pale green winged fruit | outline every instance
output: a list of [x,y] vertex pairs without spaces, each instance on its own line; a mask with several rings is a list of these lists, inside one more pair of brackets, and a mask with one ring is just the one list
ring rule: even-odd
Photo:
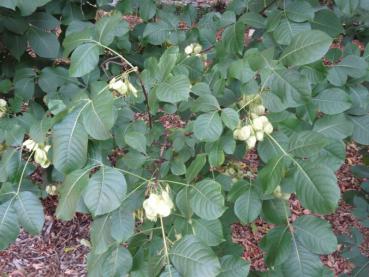
[[251,106],[250,108],[250,112],[257,115],[258,116],[263,115],[265,112],[265,107],[262,105],[254,105],[256,106]]
[[264,127],[263,131],[268,134],[271,134],[273,131],[273,126],[269,121]]
[[251,126],[247,125],[241,128],[236,129],[233,133],[233,135],[236,140],[245,141],[249,138],[252,132],[252,130]]
[[263,141],[264,137],[264,132],[262,131],[257,131],[255,134],[257,141]]
[[29,151],[32,151],[35,147],[36,149],[37,144],[36,142],[30,139],[29,139],[25,141],[24,141],[22,145]]
[[0,99],[0,118],[4,117],[7,111],[7,104],[6,100],[2,99]]
[[145,211],[146,217],[151,221],[156,221],[158,216],[162,217],[166,217],[170,215],[171,211],[174,207],[174,205],[167,190],[162,190],[161,195],[155,194],[156,193],[151,193],[149,197],[143,203],[143,207]]
[[134,97],[138,97],[137,93],[137,89],[127,80],[129,79],[126,79],[126,85],[128,89],[129,92],[133,94]]
[[143,203],[143,207],[145,211],[146,217],[151,221],[156,221],[157,219],[157,215],[156,208],[157,204],[160,200],[160,196],[153,193],[151,193],[149,197]]
[[35,157],[34,158],[36,163],[38,163],[42,168],[46,168],[49,167],[51,163],[50,162],[48,159],[47,154],[51,146],[49,145],[43,146],[39,145],[37,149],[36,147],[35,153]]
[[280,186],[277,186],[273,192],[273,195],[277,198],[285,200],[289,200],[289,199],[291,195],[290,193],[286,193],[282,192],[282,190]]
[[193,53],[194,49],[194,45],[193,44],[189,44],[191,45],[186,46],[184,50],[187,55],[191,55]]
[[262,131],[266,125],[266,124],[270,122],[268,121],[267,117],[263,116],[259,116],[261,117],[258,117],[252,120],[252,126],[255,131]]
[[45,190],[48,194],[53,196],[56,195],[57,195],[57,187],[54,185],[49,185],[47,186],[46,186]]
[[255,147],[257,140],[256,136],[253,135],[249,137],[246,141],[247,147],[250,149]]
[[49,150],[51,147],[50,145],[42,145],[38,144],[34,141],[30,139],[29,139],[24,142],[23,141],[23,146],[29,151],[35,151],[34,156],[34,158],[35,162],[39,164],[42,168],[46,168],[50,166],[51,163],[47,156],[47,154]]
[[113,90],[124,96],[126,96],[128,91],[128,88],[126,84],[120,79],[118,80],[117,81],[115,77],[109,82],[109,89]]
[[201,45],[197,43],[196,43],[193,48],[193,52],[196,54],[200,54],[203,49]]

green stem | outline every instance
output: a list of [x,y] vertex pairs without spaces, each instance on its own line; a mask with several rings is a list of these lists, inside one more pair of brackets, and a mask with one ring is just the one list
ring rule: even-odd
[[169,271],[169,275],[172,276],[171,270],[169,266],[170,265],[170,261],[168,249],[164,227],[163,220],[161,216],[159,216],[161,225],[162,234],[164,250],[164,253],[167,260],[168,269]]
[[19,182],[18,183],[17,190],[14,197],[18,196],[20,191],[21,184],[23,180],[25,172],[26,169],[36,149],[35,147],[34,147],[25,164],[22,171]]

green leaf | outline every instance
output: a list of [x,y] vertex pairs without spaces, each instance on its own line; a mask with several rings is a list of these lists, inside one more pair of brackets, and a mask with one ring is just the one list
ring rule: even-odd
[[298,218],[293,224],[297,239],[301,242],[302,246],[314,253],[324,255],[329,254],[335,251],[337,247],[337,239],[333,232],[332,232],[330,224],[326,221],[322,219],[310,215],[306,215]]
[[323,112],[327,114],[338,114],[343,112],[347,110],[351,107],[351,103],[350,96],[344,91],[338,88],[331,88],[323,91],[317,96],[313,99],[313,102],[318,106],[320,111]]
[[141,18],[146,21],[150,19],[155,16],[156,10],[156,5],[154,1],[152,0],[139,0],[139,13]]
[[310,24],[306,22],[304,23],[299,23],[291,22],[290,20],[286,19],[282,19],[280,24],[278,26],[273,32],[273,36],[277,43],[284,45],[289,45],[294,37],[300,33],[306,31],[310,30],[311,28]]
[[223,232],[223,228],[221,223],[218,219],[214,220],[194,219],[192,222],[193,229],[196,236],[198,238],[203,241],[206,245],[211,246],[216,246],[223,242],[224,241]]
[[286,66],[293,66],[308,64],[312,63],[322,58],[328,50],[332,42],[332,38],[320,31],[315,30],[303,32],[295,36],[292,40],[290,45],[284,50],[280,59]]
[[281,225],[286,223],[286,217],[287,219],[290,215],[290,210],[286,205],[286,201],[281,199],[272,199],[268,200],[264,200],[262,206],[262,215],[265,220],[273,224]]
[[19,60],[21,56],[22,56],[26,49],[27,43],[27,39],[25,36],[15,35],[14,35],[10,33],[4,33],[2,38],[5,45],[9,50],[12,55],[18,60]]
[[13,206],[13,200],[10,200],[0,205],[0,249],[2,250],[8,247],[8,245],[16,239],[19,233],[19,229],[16,212]]
[[338,140],[334,139],[330,139],[330,141],[328,145],[323,149],[322,149],[320,153],[314,157],[313,157],[312,161],[316,161],[315,162],[324,164],[330,168],[334,171],[337,171],[341,166],[344,162],[346,154],[345,145],[343,141]]
[[56,169],[65,174],[75,170],[81,168],[85,165],[87,158],[87,152],[88,136],[82,125],[79,121],[80,116],[87,104],[76,109],[70,113],[59,123],[54,126],[52,134],[53,156],[53,163]]
[[[306,103],[306,100],[311,99],[311,86],[309,81],[306,77],[295,71],[289,70],[274,70],[273,73],[272,85],[272,89],[279,97],[288,101],[287,104],[292,106],[296,106],[296,101],[299,105]],[[273,105],[276,105],[277,100],[272,98]]]
[[88,181],[88,175],[90,170],[85,170],[79,169],[81,170],[76,170],[67,175],[64,180],[60,190],[59,200],[58,205],[56,211],[56,217],[65,220],[71,220],[76,212],[77,205],[80,200],[83,191],[87,185]]
[[206,163],[206,154],[198,154],[195,159],[195,160],[192,161],[190,165],[187,169],[186,174],[186,179],[188,183],[189,183],[196,178]]
[[316,12],[315,15],[314,19],[311,21],[313,29],[318,29],[328,34],[332,37],[334,38],[338,36],[339,34],[344,32],[340,19],[336,16],[334,12],[328,9],[323,9]]
[[238,126],[239,120],[239,116],[237,112],[234,109],[230,108],[226,108],[222,110],[221,114],[221,118],[223,122],[228,128],[232,130],[236,128]]
[[328,141],[318,133],[311,131],[302,131],[295,134],[291,136],[288,151],[295,156],[303,158],[305,157],[309,157],[319,152],[323,147],[327,145]]
[[12,86],[12,82],[8,79],[3,79],[5,80],[0,80],[0,92],[6,94],[10,90]]
[[163,102],[174,103],[172,104],[177,103],[182,101],[186,101],[189,98],[190,86],[191,85],[189,80],[186,76],[182,75],[176,75],[161,83],[157,86],[156,91],[156,95],[158,100]]
[[209,277],[216,276],[220,273],[221,267],[218,259],[212,250],[193,235],[188,235],[183,238],[175,243],[173,247],[170,250],[169,254],[172,262],[174,266],[178,271],[178,272],[184,276],[198,276]]
[[322,273],[326,270],[322,264],[320,260],[319,256],[312,253],[303,247],[299,242],[294,239],[294,243],[292,243],[291,248],[290,254],[285,263],[281,267],[282,273],[283,271],[283,276],[306,277],[327,276]]
[[242,224],[250,223],[258,217],[261,211],[262,205],[262,203],[259,197],[255,191],[251,190],[249,190],[241,195],[236,201],[234,207],[234,211],[236,215],[240,220]]
[[0,7],[2,7],[10,9],[15,10],[17,4],[17,0],[4,0],[0,3]]
[[68,72],[65,68],[61,67],[44,67],[42,70],[38,80],[38,84],[43,91],[51,93],[56,91],[58,87],[62,86],[65,83],[74,81],[73,79],[68,77]]
[[211,149],[206,151],[209,153],[208,158],[209,164],[211,167],[215,167],[220,166],[224,163],[225,159],[225,156],[223,150],[223,146],[219,141],[214,143],[213,142]]
[[369,145],[369,127],[368,129],[369,123],[369,115],[365,115],[363,116],[351,116],[349,117],[353,123],[354,125],[354,129],[352,137],[355,141],[361,144],[365,145]]
[[99,46],[94,43],[87,43],[79,46],[75,49],[71,57],[71,65],[69,71],[70,76],[75,77],[80,77],[85,75],[89,73],[97,67],[99,59]]
[[148,23],[145,28],[143,35],[143,37],[147,39],[150,44],[156,45],[160,45],[164,43],[169,37],[170,32],[175,30],[167,23],[163,20],[160,21],[156,23]]
[[332,138],[341,140],[347,137],[352,135],[353,131],[353,123],[343,114],[340,114],[336,115],[328,115],[321,118],[316,121],[312,130],[316,132]]
[[118,277],[125,276],[131,270],[133,262],[133,259],[129,251],[123,246],[117,246],[117,247],[112,250],[112,251],[105,259],[102,266],[103,272],[103,277]]
[[258,173],[257,179],[260,183],[265,194],[271,194],[275,189],[281,182],[284,176],[287,169],[286,168],[286,164],[287,160],[285,156],[281,155],[280,157],[277,157],[270,160]]
[[16,81],[14,85],[15,92],[16,94],[24,99],[29,100],[34,96],[35,86],[35,79],[33,78],[23,78],[16,80]]
[[172,167],[170,167],[172,174],[178,176],[182,175],[186,173],[186,167],[184,163],[184,162],[179,159],[175,159],[171,162],[170,166]]
[[319,163],[319,167],[312,163],[299,163],[296,166],[293,179],[296,187],[296,193],[303,206],[313,212],[324,214],[331,213],[337,208],[340,195],[340,191],[337,185],[337,180],[334,172],[324,165]]
[[114,100],[112,93],[107,89],[105,83],[104,82],[100,83],[95,83],[96,87],[95,88],[98,92],[94,93],[90,102],[83,114],[82,118],[85,129],[90,136],[95,139],[100,140],[105,140],[112,137],[110,130],[113,127],[115,119]]
[[348,75],[354,78],[360,78],[364,76],[367,72],[368,65],[364,58],[359,57],[354,55],[349,55],[344,57],[341,62],[337,64],[333,67],[329,69],[327,78],[330,83],[336,86],[342,86],[346,83]]
[[301,3],[296,2],[292,2],[286,6],[285,12],[287,17],[291,20],[297,22],[302,22],[313,19],[314,17],[314,8],[307,2],[299,2]]
[[255,28],[265,28],[266,22],[265,18],[259,14],[254,12],[247,12],[240,17],[240,21],[241,21],[245,24]]
[[44,224],[45,216],[44,217],[43,207],[38,197],[31,192],[27,191],[24,191],[19,193],[14,203],[14,207],[17,214],[18,220],[20,224],[25,230],[31,234],[35,235],[40,233]]
[[51,1],[52,0],[36,0],[32,1],[17,1],[17,6],[21,12],[22,17],[23,16],[26,16],[32,14],[37,8],[42,6]]
[[91,243],[93,248],[94,253],[98,254],[102,254],[107,251],[110,246],[114,243],[115,243],[111,235],[111,231],[112,223],[111,214],[108,214],[101,216],[94,218],[94,219],[91,225],[90,235],[91,239]]
[[59,20],[54,17],[50,14],[45,12],[35,12],[37,13],[33,13],[32,15],[29,19],[29,21],[32,25],[37,27],[41,29],[48,30],[52,30],[57,28],[60,24]]
[[225,255],[227,256],[223,256],[220,260],[221,266],[221,271],[219,275],[216,276],[220,277],[235,277],[248,276],[249,271],[250,267],[250,263],[241,258],[237,256]]
[[115,30],[122,19],[120,14],[114,14],[110,16],[104,16],[100,19],[97,21],[96,25],[97,41],[106,46],[108,46],[113,42],[115,34],[114,30]]
[[91,212],[95,216],[102,215],[110,212],[114,210],[119,207],[125,196],[127,189],[126,182],[124,176],[116,169],[110,167],[102,166],[99,171],[92,176],[89,181],[87,187],[84,191],[83,198],[86,205]]
[[133,213],[127,209],[123,204],[119,209],[115,210],[112,214],[112,221],[111,234],[114,239],[118,242],[120,243],[125,242],[133,235],[134,235],[135,227],[135,219]]
[[175,66],[178,56],[179,52],[179,48],[177,47],[168,47],[160,58],[158,65],[159,69],[156,69],[156,70],[155,74],[159,74],[158,79],[161,81],[168,77],[168,76]]
[[27,33],[27,37],[29,41],[31,47],[35,52],[38,56],[45,58],[55,58],[58,56],[60,47],[59,42],[55,34],[44,31],[37,28],[29,28],[28,32]]
[[215,111],[220,109],[220,106],[217,99],[213,95],[209,94],[204,94],[206,95],[202,95],[196,99],[193,103],[192,107],[191,107],[193,112],[206,112]]
[[292,237],[290,232],[288,226],[278,226],[270,230],[263,238],[259,246],[266,252],[265,256],[265,260],[266,264],[270,267],[274,267],[279,265],[286,261],[290,253],[292,242]]
[[125,143],[134,149],[138,151],[146,154],[146,138],[144,134],[136,131],[130,131],[126,133],[124,137]]
[[54,126],[52,134],[53,148],[53,164],[59,171],[66,174],[85,165],[87,158],[87,150],[88,136],[82,125],[79,121],[80,116],[87,104],[85,104],[67,115],[62,121]]
[[193,127],[195,137],[201,141],[212,142],[217,141],[221,135],[223,131],[223,127],[221,119],[218,113],[216,112],[211,112],[203,114],[202,114],[195,119],[194,123],[194,127]]
[[219,218],[223,214],[225,210],[224,203],[224,198],[221,192],[221,186],[218,182],[208,179],[202,181],[195,184],[191,190],[191,206],[194,212],[200,217],[207,220],[213,220]]
[[243,83],[245,83],[249,81],[254,77],[255,73],[250,67],[247,61],[243,59],[241,59],[232,63],[229,67],[228,72],[228,76],[239,80]]
[[368,64],[363,58],[353,55],[349,55],[345,57],[344,57],[342,61],[334,67],[338,68],[344,72],[349,76],[355,78],[360,78],[364,76],[367,72]]
[[76,48],[81,45],[94,38],[93,35],[93,30],[95,29],[90,28],[86,28],[86,29],[80,32],[74,32],[66,36],[62,44],[64,48],[63,54],[66,57]]
[[191,218],[193,213],[192,210],[190,201],[190,189],[187,187],[185,187],[182,189],[177,193],[175,203],[176,201],[176,205],[182,214],[187,218]]

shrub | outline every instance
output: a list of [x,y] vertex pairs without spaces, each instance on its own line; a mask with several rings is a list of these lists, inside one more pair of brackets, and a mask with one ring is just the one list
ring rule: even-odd
[[[345,159],[345,140],[352,139],[360,144],[369,144],[369,105],[367,88],[369,49],[354,43],[354,38],[366,43],[368,1],[335,1],[334,5],[322,5],[317,1],[234,0],[221,12],[199,10],[192,6],[176,6],[160,5],[151,0],[127,1],[44,0],[30,1],[5,0],[0,2],[0,50],[2,54],[0,90],[1,143],[0,182],[0,248],[4,249],[16,238],[21,227],[33,235],[41,232],[44,221],[43,207],[39,199],[49,194],[58,194],[57,218],[70,221],[77,212],[92,214],[91,251],[88,258],[89,276],[122,276],[129,272],[135,276],[247,276],[250,264],[241,258],[242,248],[232,242],[230,225],[237,222],[248,225],[260,217],[276,226],[265,235],[260,245],[265,253],[265,261],[273,276],[334,276],[320,261],[319,255],[333,253],[337,247],[337,240],[328,222],[319,215],[334,213],[340,198],[335,172]],[[292,192],[312,214],[291,221],[288,200]],[[257,173],[241,167],[245,152],[257,150],[261,165]],[[36,180],[34,172],[41,172],[41,182]]]

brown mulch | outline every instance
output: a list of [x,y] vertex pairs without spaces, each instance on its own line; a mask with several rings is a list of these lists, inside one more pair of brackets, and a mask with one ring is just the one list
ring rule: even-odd
[[41,235],[35,236],[31,236],[22,230],[16,241],[5,251],[0,251],[0,275],[8,274],[12,277],[33,277],[46,276],[50,277],[59,276],[86,276],[86,256],[89,249],[80,242],[81,239],[88,239],[89,233],[90,217],[85,215],[77,214],[73,220],[65,222],[55,219],[53,215],[55,211],[55,207],[56,201],[55,197],[49,197],[43,201],[46,215],[45,222]]

